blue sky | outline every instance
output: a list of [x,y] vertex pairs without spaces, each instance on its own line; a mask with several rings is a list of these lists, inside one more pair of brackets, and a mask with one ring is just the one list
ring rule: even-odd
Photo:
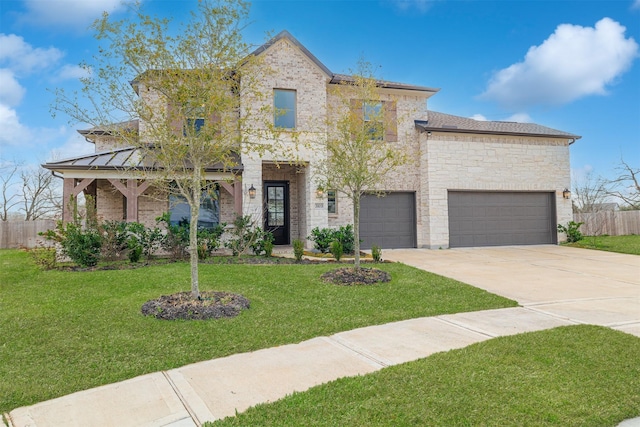
[[[335,73],[349,72],[361,56],[379,68],[379,78],[442,89],[428,101],[430,109],[456,115],[492,120],[530,121],[583,136],[571,148],[571,167],[579,175],[591,170],[596,174],[611,177],[621,156],[634,167],[640,165],[640,0],[539,1],[535,0],[413,0],[306,1],[254,0],[251,9],[251,23],[245,32],[248,43],[263,44],[268,31],[273,35],[285,28]],[[128,9],[117,0],[0,0],[0,162],[20,162],[31,164],[90,152],[94,146],[85,142],[65,116],[52,118],[49,111],[55,87],[78,88],[79,62],[90,59],[98,46],[87,26],[106,9],[118,17],[125,17]],[[196,0],[142,0],[148,12],[178,20],[186,19],[189,10],[195,9]]]

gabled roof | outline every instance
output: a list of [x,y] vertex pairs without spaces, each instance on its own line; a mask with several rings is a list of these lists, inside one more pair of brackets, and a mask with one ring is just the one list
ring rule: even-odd
[[580,139],[581,136],[554,129],[533,123],[526,123],[499,121],[481,121],[469,118],[451,115],[433,111],[427,111],[428,120],[414,120],[416,128],[422,131],[486,134],[503,135],[528,136],[565,138],[575,140]]
[[275,36],[270,40],[252,52],[252,55],[258,55],[265,51],[282,39],[286,39],[297,47],[319,68],[324,72],[327,76],[332,77],[333,73],[320,61],[305,47],[294,37],[287,31],[283,30]]
[[[52,171],[73,170],[93,170],[115,171],[154,169],[158,167],[148,154],[143,153],[138,147],[126,147],[122,148],[74,157],[47,163],[41,166]],[[206,168],[206,172],[240,171],[243,169],[241,164],[239,155],[234,154],[234,162],[237,166],[230,168],[225,168],[222,163],[217,163]]]
[[[330,78],[330,84],[341,84],[353,82],[354,80],[352,76],[343,74],[335,74],[330,70],[302,44],[286,30],[283,30],[270,40],[255,50],[251,55],[258,55],[265,51],[282,39],[286,39],[297,47],[319,68]],[[383,88],[409,90],[437,93],[440,89],[387,81],[379,80],[377,83],[379,87]]]

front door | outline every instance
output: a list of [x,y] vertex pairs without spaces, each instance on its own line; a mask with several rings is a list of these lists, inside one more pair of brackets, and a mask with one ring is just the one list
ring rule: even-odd
[[274,245],[285,245],[289,244],[289,186],[288,182],[264,182],[265,205],[264,212],[264,230],[272,233],[274,237]]

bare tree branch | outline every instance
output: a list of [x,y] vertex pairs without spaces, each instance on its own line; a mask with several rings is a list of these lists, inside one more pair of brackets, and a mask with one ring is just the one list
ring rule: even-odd
[[612,180],[608,181],[609,187],[607,194],[619,199],[631,209],[640,209],[640,168],[635,167],[635,168],[630,165],[621,158],[620,163],[615,169],[619,173],[618,177]]
[[20,204],[20,200],[17,193],[12,189],[17,183],[15,179],[19,166],[18,164],[11,165],[0,167],[0,221],[7,221],[12,209]]

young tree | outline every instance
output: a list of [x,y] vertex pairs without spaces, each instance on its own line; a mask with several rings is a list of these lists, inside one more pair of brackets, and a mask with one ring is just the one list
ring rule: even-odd
[[[169,27],[170,20],[146,16],[138,3],[133,20],[114,21],[107,13],[93,24],[97,39],[102,43],[93,65],[83,64],[90,76],[83,79],[82,96],[88,101],[81,105],[77,96],[70,96],[58,90],[54,111],[62,111],[80,122],[107,129],[123,143],[137,147],[140,154],[128,172],[152,181],[155,187],[182,197],[190,207],[190,252],[192,297],[199,298],[197,239],[198,218],[202,195],[211,189],[213,183],[205,178],[209,167],[229,171],[238,164],[237,155],[245,144],[248,132],[270,130],[269,126],[246,127],[251,111],[241,107],[241,99],[260,99],[265,95],[258,90],[258,73],[268,72],[258,62],[260,58],[249,55],[251,49],[242,39],[241,31],[248,14],[249,4],[241,0],[201,0],[187,23],[177,30]],[[132,132],[128,126],[112,125],[132,120],[140,120],[139,132]],[[263,145],[252,149],[263,150],[271,148]]]
[[327,160],[319,166],[317,180],[320,187],[324,189],[333,189],[343,194],[351,201],[353,208],[354,247],[355,257],[355,269],[360,269],[360,234],[359,221],[361,197],[367,192],[375,192],[390,172],[407,161],[407,156],[390,137],[396,127],[395,101],[383,101],[379,81],[375,79],[371,64],[361,60],[355,73],[341,84],[333,87],[331,91],[327,117]]

